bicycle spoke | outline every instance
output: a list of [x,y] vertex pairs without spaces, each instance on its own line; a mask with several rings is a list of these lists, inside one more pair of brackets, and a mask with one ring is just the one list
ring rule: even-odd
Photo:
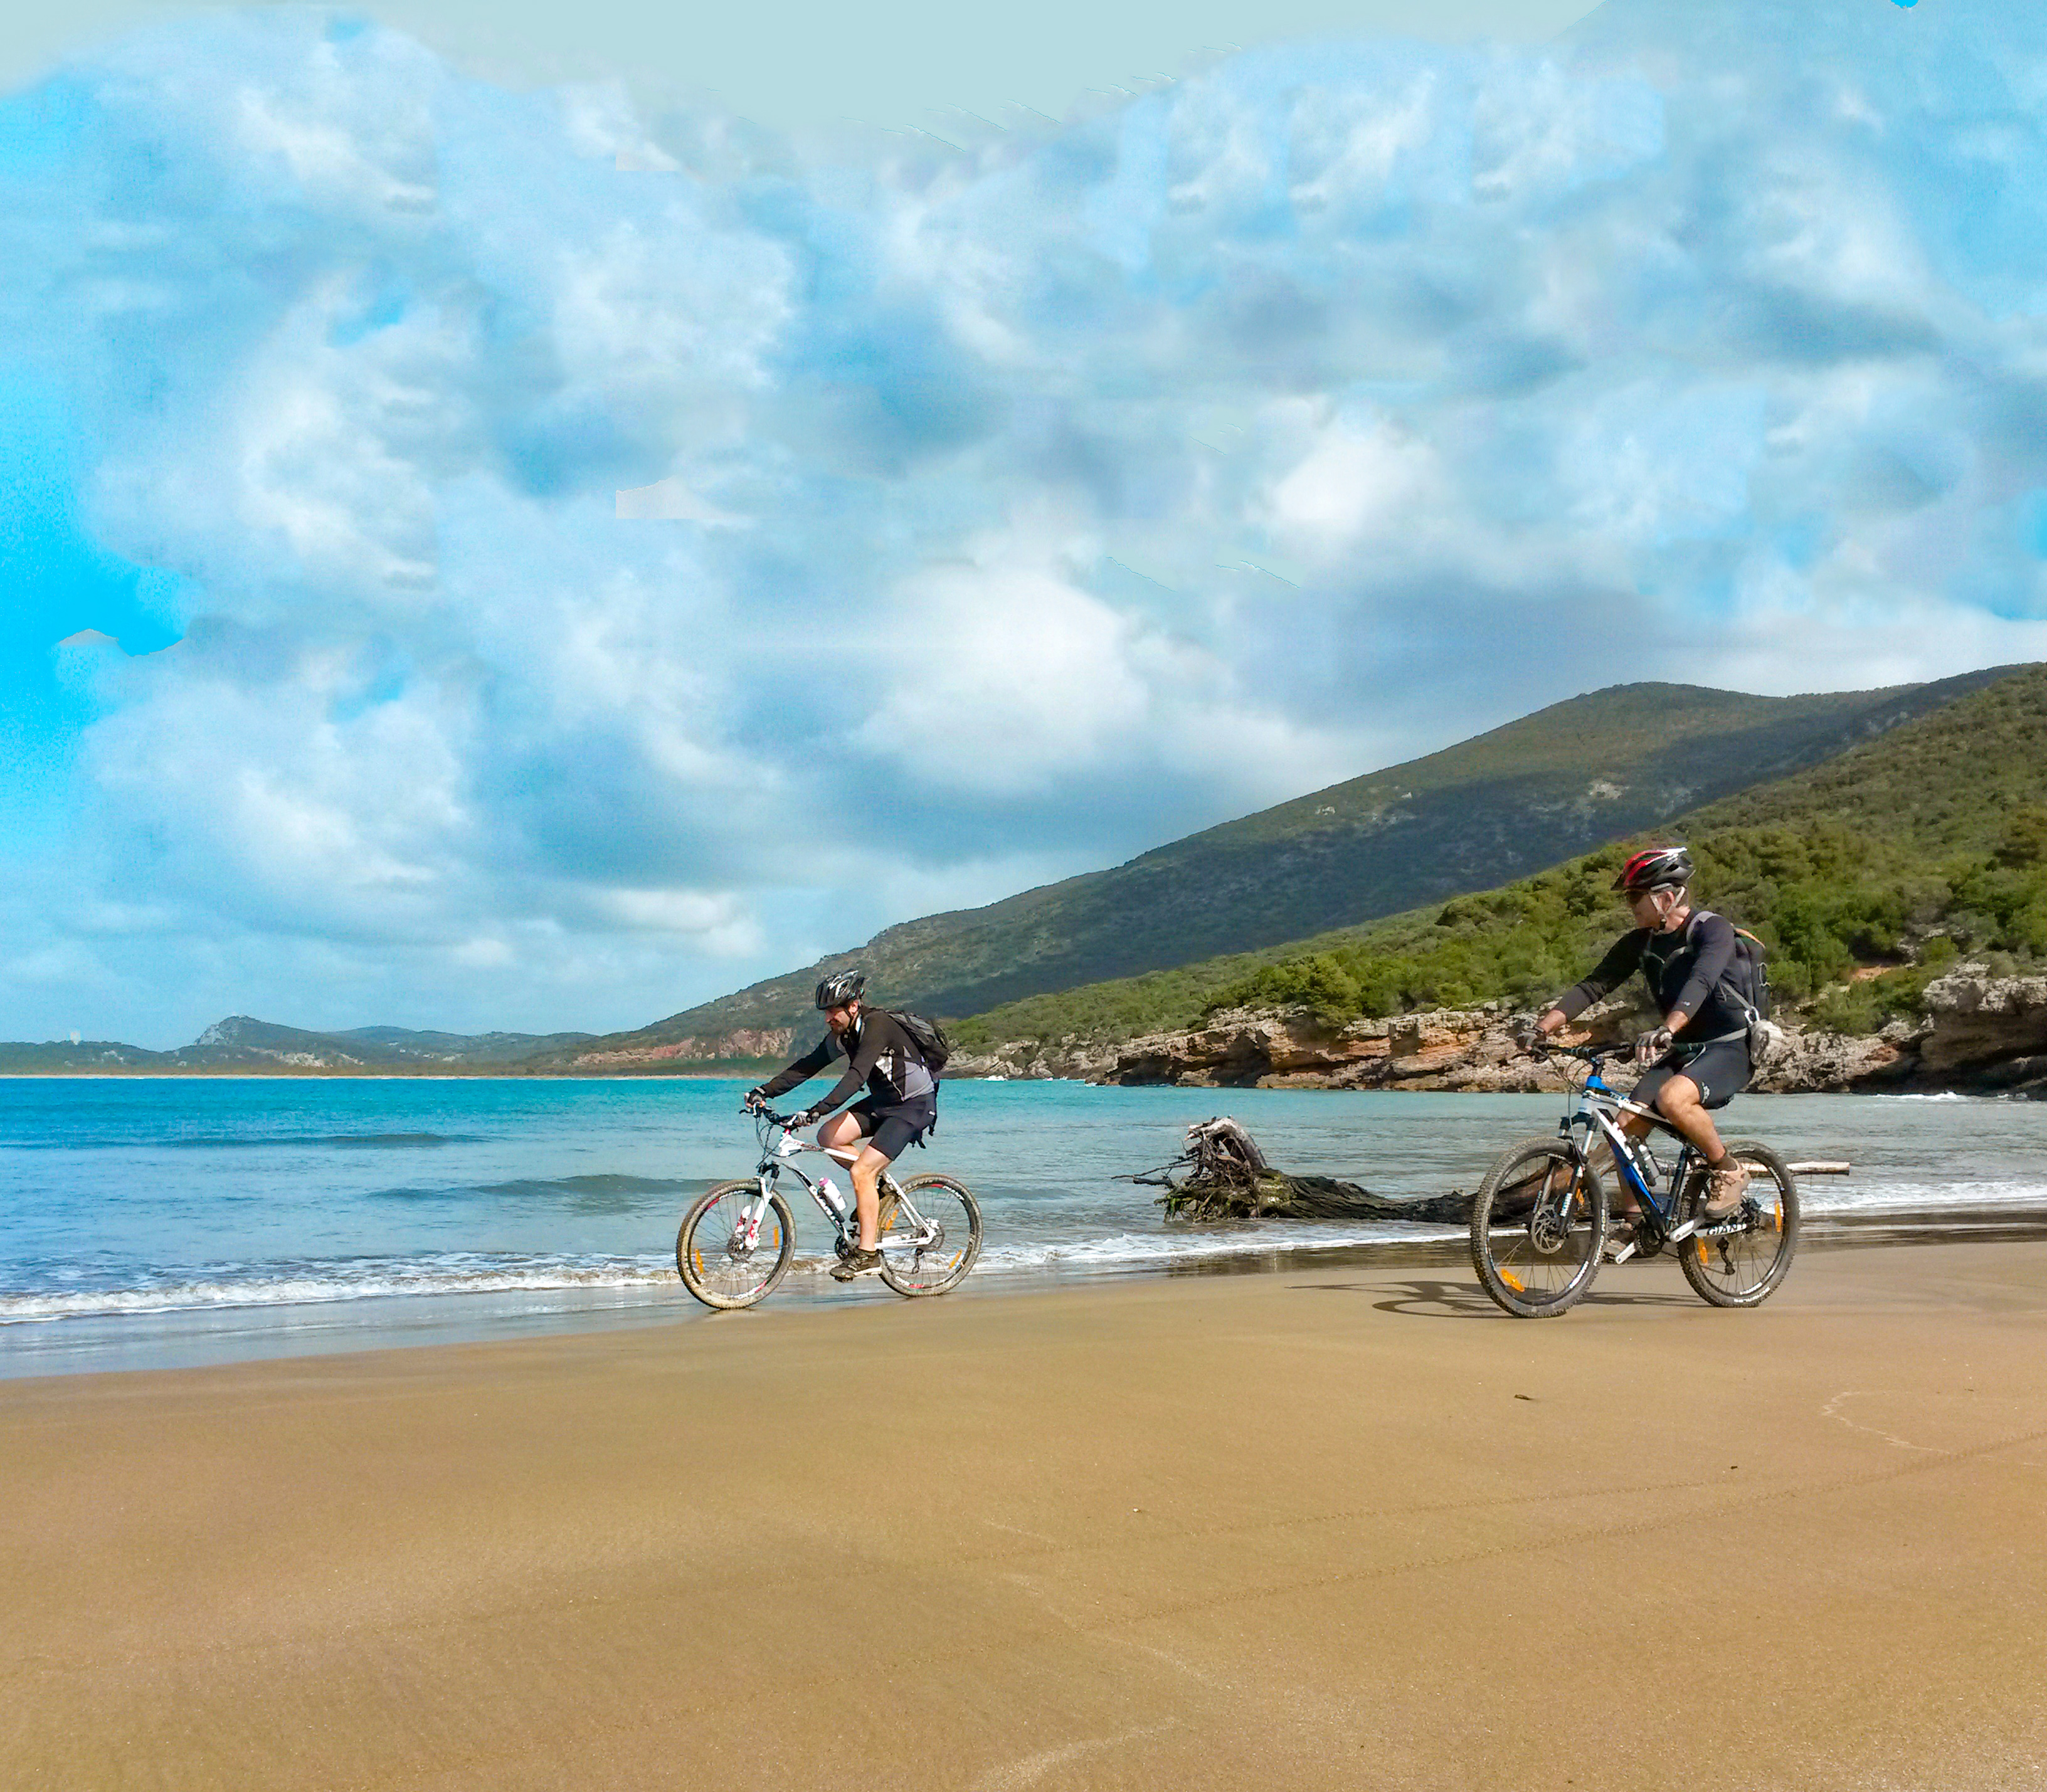
[[978,1206],[969,1190],[948,1176],[927,1174],[911,1179],[900,1187],[900,1196],[878,1240],[884,1257],[883,1279],[899,1292],[913,1296],[942,1292],[957,1284],[973,1265],[981,1246],[981,1224]]
[[778,1195],[763,1200],[756,1184],[733,1182],[714,1187],[693,1207],[678,1234],[678,1270],[691,1293],[710,1306],[728,1307],[750,1305],[768,1292],[785,1272],[793,1249],[793,1225],[787,1208]]
[[1680,1260],[1687,1279],[1696,1292],[1711,1303],[1728,1307],[1759,1304],[1782,1280],[1796,1249],[1799,1225],[1796,1186],[1789,1172],[1774,1153],[1753,1141],[1738,1141],[1728,1146],[1751,1170],[1745,1224],[1739,1231],[1714,1236],[1701,1236],[1685,1241]]
[[1604,1194],[1596,1173],[1573,1159],[1569,1148],[1555,1141],[1538,1139],[1512,1149],[1495,1165],[1475,1199],[1469,1236],[1473,1263],[1490,1297],[1511,1313],[1528,1318],[1564,1311],[1583,1295],[1597,1270],[1604,1214]]

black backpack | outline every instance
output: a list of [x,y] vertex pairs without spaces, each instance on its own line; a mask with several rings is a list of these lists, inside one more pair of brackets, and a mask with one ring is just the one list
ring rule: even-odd
[[[1768,980],[1766,946],[1755,935],[1736,925],[1735,956],[1720,981],[1720,989],[1734,998],[1736,1005],[1747,1010],[1751,1022],[1771,1018],[1772,998]],[[1692,917],[1693,925],[1712,911],[1699,910]]]
[[903,1010],[885,1010],[908,1034],[923,1063],[934,1079],[938,1079],[951,1054],[950,1043],[941,1028],[934,1022],[917,1014]]

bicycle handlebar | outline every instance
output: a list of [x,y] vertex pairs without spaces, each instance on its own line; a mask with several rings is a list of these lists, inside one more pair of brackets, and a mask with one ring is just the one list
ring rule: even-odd
[[1634,1049],[1631,1045],[1619,1044],[1601,1046],[1585,1045],[1572,1046],[1550,1044],[1539,1039],[1531,1043],[1529,1050],[1534,1054],[1566,1056],[1596,1064],[1616,1056],[1631,1054]]
[[798,1116],[792,1114],[785,1114],[769,1108],[764,1103],[757,1105],[751,1104],[743,1105],[741,1111],[759,1120],[762,1120],[787,1130],[794,1130]]

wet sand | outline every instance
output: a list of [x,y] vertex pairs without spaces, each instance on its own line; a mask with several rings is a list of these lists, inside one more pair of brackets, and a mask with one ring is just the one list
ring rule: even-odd
[[1454,1266],[1321,1267],[950,1301],[764,1309],[688,1325],[145,1374],[68,1377],[0,1385],[1,1786],[50,1788],[1174,1787],[2014,1787],[2047,1782],[2047,1242],[1816,1251],[1759,1312],[1708,1311],[1665,1263],[1608,1271],[1589,1303],[1556,1322],[1510,1321]]

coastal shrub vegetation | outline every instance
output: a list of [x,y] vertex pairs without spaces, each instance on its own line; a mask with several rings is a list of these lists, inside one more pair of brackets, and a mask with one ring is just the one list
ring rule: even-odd
[[[1816,822],[1802,829],[1734,829],[1694,836],[1695,898],[1756,933],[1768,946],[1772,984],[1781,999],[1803,1004],[1824,996],[1815,1018],[1838,1030],[1865,1032],[1917,1009],[1925,983],[1963,952],[2002,952],[2019,964],[2047,957],[2047,870],[2002,867],[1989,857],[1928,863],[1833,823]],[[1616,848],[1494,892],[1445,904],[1430,921],[1404,916],[1358,940],[1278,960],[1221,985],[1205,1007],[1309,1006],[1329,1022],[1503,999],[1523,1008],[1543,1002],[1582,975],[1627,921],[1607,889],[1624,854]]]
[[[1778,998],[1833,1029],[1863,1033],[1918,1010],[1926,983],[1964,953],[2014,968],[2047,963],[2047,668],[2030,669],[1813,770],[1710,806],[1661,833],[1688,841],[1698,868],[1693,897],[1763,939]],[[1582,976],[1627,921],[1609,886],[1632,842],[1618,842],[1511,884],[1295,944],[1032,998],[962,1022],[962,1041],[971,1047],[1019,1039],[1111,1038],[1190,1024],[1225,1008],[1306,1006],[1333,1025],[1354,1018],[1498,1001],[1532,1009]]]

